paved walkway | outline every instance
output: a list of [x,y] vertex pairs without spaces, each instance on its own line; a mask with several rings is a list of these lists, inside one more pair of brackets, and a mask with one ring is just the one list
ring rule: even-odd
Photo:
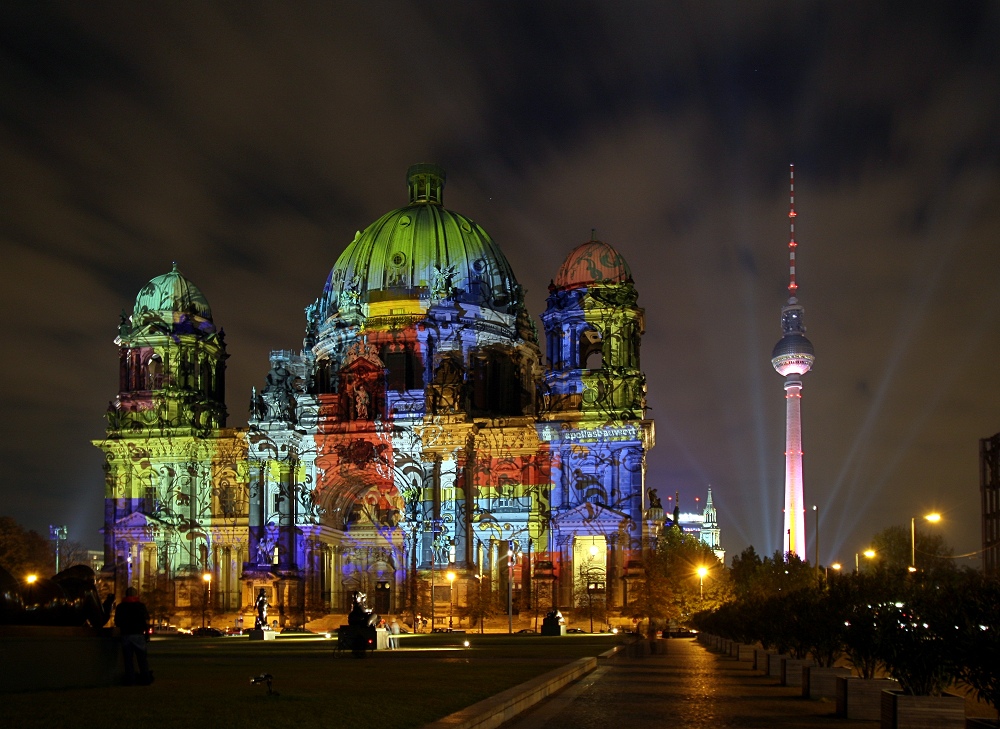
[[636,659],[619,658],[604,664],[579,682],[504,725],[502,729],[542,729],[546,728],[607,729],[662,727],[693,729],[717,729],[721,727],[829,727],[833,729],[873,729],[877,722],[849,721],[834,716],[835,704],[833,700],[810,700],[801,698],[801,689],[779,686],[776,679],[766,677],[751,669],[752,664],[712,653],[692,639],[670,639],[667,655],[651,655]]

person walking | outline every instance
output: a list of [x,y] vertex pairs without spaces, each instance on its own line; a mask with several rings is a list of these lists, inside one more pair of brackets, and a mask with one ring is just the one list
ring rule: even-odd
[[[149,618],[146,606],[139,598],[137,588],[129,587],[126,591],[126,598],[115,608],[114,621],[120,633],[125,672],[125,685],[150,685],[153,681],[153,674],[149,669],[147,651],[147,644],[149,629]],[[134,671],[138,663],[138,674]]]

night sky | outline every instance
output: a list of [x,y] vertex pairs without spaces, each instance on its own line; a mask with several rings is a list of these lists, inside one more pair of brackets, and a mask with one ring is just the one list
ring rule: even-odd
[[[648,458],[648,487],[679,496],[685,512],[712,487],[729,558],[751,543],[763,554],[782,548],[784,391],[769,362],[787,293],[788,165],[795,163],[799,296],[818,361],[806,377],[802,401],[806,504],[820,506],[820,562],[850,561],[875,532],[937,508],[945,519],[938,528],[958,555],[981,548],[978,441],[1000,430],[1000,4],[993,2],[547,2],[45,3],[23,0],[0,8],[0,309],[4,320],[0,512],[46,534],[48,524],[67,524],[71,539],[98,546],[104,491],[100,452],[89,443],[104,436],[103,412],[117,391],[117,326],[146,281],[170,270],[172,260],[204,292],[229,343],[228,400],[231,426],[245,426],[250,387],[264,382],[270,350],[301,348],[305,307],[319,295],[328,272],[357,230],[407,202],[405,172],[412,162],[437,162],[449,172],[444,204],[482,224],[510,259],[537,322],[551,280],[568,252],[596,232],[629,261],[647,320],[641,356],[658,443]],[[808,558],[815,554],[812,511],[807,520]]]

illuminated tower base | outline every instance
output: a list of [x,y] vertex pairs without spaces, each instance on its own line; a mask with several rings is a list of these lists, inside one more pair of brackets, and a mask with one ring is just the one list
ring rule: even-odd
[[803,558],[805,554],[804,502],[803,489],[801,436],[801,399],[802,381],[795,376],[789,376],[785,381],[786,401],[786,437],[785,460],[786,464],[784,502],[784,541],[782,552],[793,553]]

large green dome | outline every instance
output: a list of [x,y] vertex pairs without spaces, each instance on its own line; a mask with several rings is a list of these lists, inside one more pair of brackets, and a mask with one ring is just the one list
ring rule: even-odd
[[513,313],[520,302],[521,293],[510,264],[486,231],[471,219],[442,207],[445,170],[430,164],[417,164],[408,169],[409,205],[387,213],[359,233],[339,258],[329,274],[320,303],[324,319],[340,311],[345,317],[352,308],[366,316],[379,311],[390,312],[390,303],[405,302],[407,313],[425,312],[434,299],[451,298],[460,302],[483,306],[504,313]]

